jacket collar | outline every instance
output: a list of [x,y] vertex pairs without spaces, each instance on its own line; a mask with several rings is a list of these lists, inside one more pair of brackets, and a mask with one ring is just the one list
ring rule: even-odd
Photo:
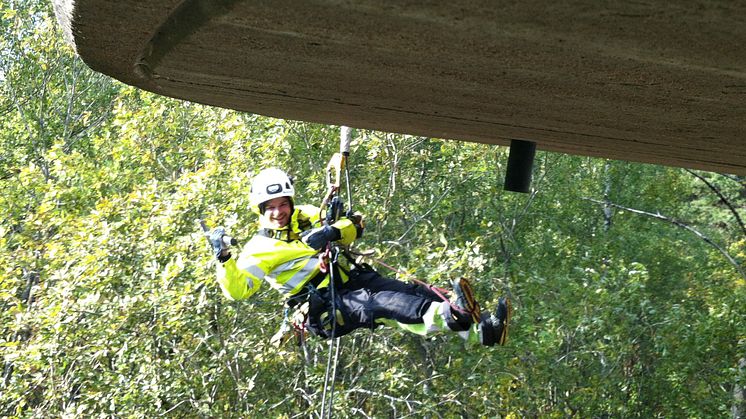
[[299,239],[302,231],[299,226],[299,221],[300,209],[295,208],[291,215],[290,222],[285,226],[281,228],[273,228],[270,223],[266,222],[264,217],[259,217],[259,229],[258,233],[263,236],[285,241],[290,241]]

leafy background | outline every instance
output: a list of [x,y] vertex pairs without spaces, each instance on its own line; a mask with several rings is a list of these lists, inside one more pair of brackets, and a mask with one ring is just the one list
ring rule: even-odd
[[[328,343],[311,339],[305,352],[291,343],[277,350],[268,341],[282,321],[281,299],[266,287],[249,302],[232,303],[222,298],[213,277],[214,264],[195,219],[225,226],[242,241],[253,235],[255,219],[248,209],[248,186],[252,175],[267,166],[285,167],[297,178],[300,202],[318,203],[324,188],[323,166],[338,145],[338,127],[283,120],[214,108],[152,95],[90,71],[61,39],[49,3],[35,0],[0,1],[0,345],[0,417],[315,417],[320,411]],[[353,183],[352,204],[367,215],[367,232],[359,245],[411,276],[444,286],[458,274],[473,278],[483,305],[491,307],[501,293],[512,297],[516,311],[509,346],[491,349],[468,347],[450,335],[424,339],[392,330],[359,331],[343,340],[333,409],[337,417],[742,417],[746,361],[745,279],[743,264],[746,259],[746,179],[737,176],[538,152],[530,195],[502,191],[507,148],[354,129],[350,167]]]

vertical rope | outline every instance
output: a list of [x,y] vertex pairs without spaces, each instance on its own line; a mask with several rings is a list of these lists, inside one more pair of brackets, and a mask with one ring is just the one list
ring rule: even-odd
[[[330,278],[329,284],[331,303],[331,319],[332,323],[331,336],[323,389],[322,396],[321,418],[332,418],[333,412],[333,396],[336,379],[336,375],[339,353],[339,338],[336,337],[337,314],[335,282],[335,267],[338,261],[338,250],[329,244],[326,252],[330,254],[330,262],[329,266]],[[327,401],[327,390],[329,393],[328,404]]]
[[[333,406],[333,399],[340,348],[340,339],[336,337],[337,317],[335,268],[338,262],[339,250],[330,243],[327,246],[326,252],[329,257],[329,270],[330,276],[329,285],[331,301],[331,319],[332,323],[331,334],[322,398],[321,418],[332,418]],[[337,184],[333,185],[329,172],[332,162],[327,167],[327,181],[329,188],[329,193],[322,203],[322,209],[326,202],[339,193],[339,188],[341,181],[339,171],[344,170],[347,190],[347,198],[349,202],[350,214],[352,205],[349,171],[347,159],[350,153],[351,131],[349,127],[342,126],[340,134],[340,150],[336,180]],[[335,219],[342,214],[334,214]],[[329,395],[327,404],[327,390]]]

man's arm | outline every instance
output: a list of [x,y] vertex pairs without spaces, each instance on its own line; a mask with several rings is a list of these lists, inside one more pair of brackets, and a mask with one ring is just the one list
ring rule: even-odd
[[217,280],[223,293],[228,299],[235,300],[242,300],[248,298],[259,290],[261,280],[249,272],[238,267],[235,259],[232,258],[222,264],[218,263],[217,270]]
[[331,225],[335,228],[340,231],[340,238],[336,241],[343,245],[350,245],[353,241],[359,237],[359,229],[353,221],[347,218],[343,218]]

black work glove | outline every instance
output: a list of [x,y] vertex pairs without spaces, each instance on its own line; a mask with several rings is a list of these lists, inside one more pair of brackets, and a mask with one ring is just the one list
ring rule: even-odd
[[231,257],[231,254],[228,249],[228,245],[226,244],[224,239],[225,235],[225,229],[222,227],[217,227],[211,231],[209,238],[210,243],[214,252],[215,256],[219,262],[224,263],[228,261]]
[[344,204],[342,200],[336,195],[329,203],[327,208],[326,219],[327,224],[330,225],[340,218],[344,213]]
[[359,212],[354,212],[348,211],[347,218],[351,220],[356,229],[356,238],[361,238],[363,235],[365,227],[364,216]]
[[338,240],[341,238],[341,232],[336,228],[326,224],[325,226],[306,231],[301,234],[301,240],[315,250],[320,250],[325,247],[328,242]]

